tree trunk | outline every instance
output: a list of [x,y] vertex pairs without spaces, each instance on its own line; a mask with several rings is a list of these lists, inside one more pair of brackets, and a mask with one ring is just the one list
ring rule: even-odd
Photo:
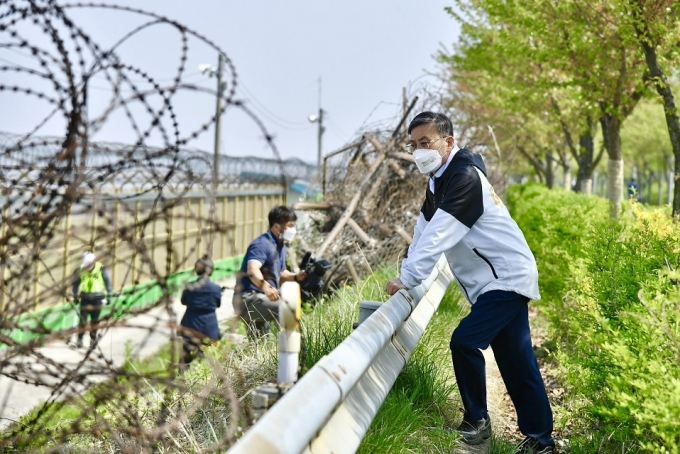
[[667,203],[669,206],[672,202],[673,191],[674,183],[674,173],[672,170],[668,170],[667,175],[668,175],[667,188]]
[[675,158],[674,181],[673,217],[677,219],[680,214],[680,185],[676,183],[680,176],[680,121],[671,87],[665,74],[660,67],[657,57],[657,50],[658,42],[653,44],[648,23],[641,5],[636,0],[630,0],[631,11],[633,15],[636,33],[644,54],[649,71],[649,79],[653,82],[658,93],[663,100],[666,122]]
[[621,150],[621,139],[620,135],[621,125],[621,120],[616,116],[604,112],[600,120],[601,124],[605,147],[609,157],[607,168],[607,196],[610,202],[610,213],[613,218],[618,218],[621,208],[621,204],[623,197],[623,186],[624,168]]
[[593,182],[592,177],[592,163],[581,162],[579,166],[577,172],[576,191],[581,192],[587,195],[591,195]]
[[593,179],[589,178],[585,178],[580,180],[577,182],[577,188],[578,192],[580,192],[588,196],[591,196],[593,191]]
[[564,166],[563,171],[564,169],[564,177],[563,186],[566,191],[571,191],[572,187],[571,182],[572,177],[571,176],[571,167],[569,166]]
[[680,121],[671,87],[665,75],[662,71],[658,63],[656,53],[656,49],[643,42],[642,45],[650,72],[651,77],[654,79],[657,92],[663,98],[665,116],[673,151],[675,158],[674,179],[674,193],[672,214],[676,219],[680,214],[680,185],[675,184],[680,176]]
[[521,154],[525,156],[535,170],[540,182],[543,183],[546,170],[545,167],[538,157],[531,154],[525,148],[521,146],[517,146],[517,148]]
[[545,177],[546,185],[551,189],[553,188],[555,180],[554,165],[554,161],[553,156],[551,150],[546,148],[545,151]]
[[591,195],[593,191],[593,173],[602,156],[602,150],[595,156],[594,147],[594,130],[597,124],[591,120],[591,116],[586,116],[586,129],[580,134],[578,154],[576,154],[578,166],[576,188],[577,192],[582,192],[587,195]]
[[652,187],[654,179],[654,173],[652,170],[648,170],[650,171],[645,176],[646,181],[645,182],[646,186],[647,196],[644,200],[644,202],[651,205],[652,191]]

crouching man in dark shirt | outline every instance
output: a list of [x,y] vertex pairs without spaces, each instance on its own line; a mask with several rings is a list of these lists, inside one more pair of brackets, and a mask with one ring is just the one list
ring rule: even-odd
[[221,336],[215,310],[221,306],[221,287],[210,281],[209,277],[212,273],[214,266],[212,260],[205,256],[196,262],[195,271],[198,277],[195,281],[187,283],[181,297],[181,303],[187,307],[186,311],[181,321],[181,336],[183,340],[183,356],[180,366],[180,371],[185,371],[192,360],[197,356],[202,356],[202,346],[219,340]]
[[295,225],[297,218],[295,213],[291,208],[284,206],[276,206],[268,213],[269,230],[252,241],[246,252],[237,281],[233,303],[235,312],[246,324],[248,333],[251,337],[266,334],[269,330],[269,322],[278,319],[279,293],[280,284],[287,281],[295,281],[300,283],[306,278],[307,274],[304,270],[296,274],[286,269],[286,243],[290,243],[294,239],[296,232]]

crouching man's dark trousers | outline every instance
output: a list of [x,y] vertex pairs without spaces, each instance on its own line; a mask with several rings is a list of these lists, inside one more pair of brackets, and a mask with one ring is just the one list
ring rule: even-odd
[[553,425],[553,417],[544,384],[532,346],[528,317],[528,298],[513,292],[495,290],[482,294],[472,306],[470,314],[462,320],[453,333],[450,346],[456,378],[468,421],[474,421],[484,418],[487,413],[485,363],[481,350],[491,346],[502,377],[517,412],[519,429],[524,435],[533,437],[542,442],[550,441]]

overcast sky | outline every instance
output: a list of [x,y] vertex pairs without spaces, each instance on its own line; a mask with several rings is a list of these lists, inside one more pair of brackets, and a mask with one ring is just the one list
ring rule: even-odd
[[[315,163],[317,154],[317,125],[308,121],[309,115],[318,113],[319,76],[322,82],[321,103],[327,113],[324,152],[331,151],[350,141],[361,125],[396,116],[401,112],[402,86],[414,88],[427,81],[436,84],[436,79],[425,74],[439,71],[432,55],[443,45],[449,48],[458,36],[458,24],[443,10],[449,3],[441,0],[345,0],[341,1],[283,0],[242,1],[190,0],[136,1],[114,2],[156,12],[178,21],[199,32],[222,48],[235,65],[240,86],[238,94],[258,116],[275,138],[275,142],[283,157],[297,157]],[[144,32],[118,50],[124,60],[141,67],[159,79],[171,80],[178,65],[180,44],[178,34],[167,27]],[[223,119],[222,153],[233,155],[272,156],[259,131],[247,117],[231,108]],[[110,46],[129,31],[145,21],[134,14],[83,10],[68,12],[82,28],[103,46]],[[26,132],[35,126],[40,110],[47,112],[46,107],[0,91],[0,131]],[[214,114],[215,100],[207,95],[192,94],[179,100],[177,106],[181,131],[187,132]],[[207,46],[191,40],[185,81],[214,89],[216,81],[198,72],[200,62],[216,65],[217,55]],[[94,140],[124,142],[134,142],[135,136],[121,111],[110,119]],[[90,111],[95,112],[99,104],[105,105],[108,87],[104,79],[92,81]],[[211,127],[190,145],[208,151],[213,151],[214,131]],[[54,119],[41,128],[40,135],[64,135],[64,119]],[[7,61],[20,62],[23,57],[19,53],[3,52],[0,48],[0,57]],[[36,29],[26,29],[28,40],[43,40]],[[0,71],[1,82],[12,83],[14,75]]]

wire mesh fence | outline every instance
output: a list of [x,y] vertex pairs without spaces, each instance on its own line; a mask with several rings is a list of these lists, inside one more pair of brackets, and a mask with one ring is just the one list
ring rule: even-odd
[[[265,126],[236,95],[238,80],[235,67],[225,52],[205,36],[172,19],[135,8],[91,3],[65,3],[52,0],[0,0],[0,98],[4,109],[29,105],[32,125],[22,133],[0,133],[0,448],[6,452],[83,450],[133,452],[169,450],[183,445],[194,451],[217,451],[232,443],[245,412],[233,392],[223,365],[207,359],[214,381],[198,385],[178,376],[179,307],[176,298],[197,258],[207,253],[217,260],[215,276],[232,272],[239,263],[225,259],[243,253],[250,239],[266,229],[266,214],[273,205],[284,203],[289,180],[310,179],[316,168],[298,160],[282,161]],[[201,47],[222,55],[226,70],[221,112],[234,109],[251,119],[269,148],[269,157],[220,157],[219,185],[212,182],[213,156],[191,148],[192,141],[215,125],[216,115],[183,121],[182,95],[216,97],[217,93],[192,82],[186,67],[193,51]],[[82,252],[93,250],[108,269],[114,285],[114,303],[102,309],[98,324],[79,327],[71,289],[73,275],[78,273]],[[177,38],[163,43],[167,57],[162,70],[128,61],[124,49],[144,45],[144,32],[160,27]],[[118,42],[103,44],[87,32],[94,24],[82,21],[82,11],[133,16],[138,26],[121,32]],[[86,350],[69,346],[71,337],[94,329],[112,339],[110,349],[93,344]],[[128,144],[98,142],[96,136],[114,122],[135,138]],[[206,416],[207,403],[214,403],[212,420],[222,420],[206,438],[192,431],[191,422]],[[23,416],[9,408],[18,398],[33,402],[38,394],[44,401]],[[130,359],[145,351],[161,358],[159,366],[146,370]],[[55,125],[65,133],[51,137],[42,136],[43,129],[55,130]],[[160,353],[144,347],[151,344],[162,346]]]
[[[405,252],[422,203],[427,177],[420,174],[403,148],[408,120],[420,110],[442,110],[442,94],[418,92],[420,99],[386,122],[369,121],[346,148],[326,157],[323,173],[299,160],[281,161],[271,136],[258,118],[237,95],[238,73],[228,56],[208,38],[172,19],[130,7],[85,3],[63,3],[53,0],[0,0],[0,96],[5,106],[31,102],[33,125],[22,134],[0,133],[0,345],[0,425],[0,447],[8,451],[118,451],[122,452],[219,451],[232,444],[248,415],[233,388],[234,381],[244,381],[237,370],[227,368],[228,358],[206,358],[208,373],[192,382],[179,375],[177,290],[181,290],[196,259],[206,253],[216,258],[242,253],[253,235],[265,230],[264,219],[271,206],[283,201],[289,180],[311,180],[324,191],[325,211],[312,213],[312,227],[301,231],[303,250],[314,251],[335,264],[326,278],[333,286],[387,263],[395,263]],[[233,108],[253,121],[270,150],[272,159],[220,157],[218,185],[212,179],[212,155],[191,149],[192,141],[215,125],[216,115],[182,121],[181,95],[216,97],[216,92],[191,82],[186,69],[193,50],[202,46],[221,55],[226,63],[226,89],[222,95],[222,112]],[[80,254],[93,249],[110,270],[117,295],[113,305],[103,310],[96,329],[113,340],[107,351],[100,345],[81,351],[69,346],[68,340],[86,329],[78,326],[73,307],[53,303],[70,300],[71,276],[78,271]],[[122,48],[143,44],[142,33],[159,26],[174,33],[176,63],[158,75],[154,69],[127,61]],[[139,26],[122,32],[120,41],[107,45],[97,42],[75,18],[84,10],[134,16]],[[7,416],[10,403],[20,388],[40,390],[45,401],[23,417]],[[127,145],[96,141],[97,134],[121,118],[134,139]],[[160,359],[151,369],[128,359],[145,351]],[[40,132],[57,121],[64,135],[45,137]],[[227,260],[215,264],[219,275],[233,270],[236,264]],[[493,184],[501,186],[505,177],[489,166]],[[161,338],[161,352],[144,348]],[[114,360],[115,349],[125,352],[123,362]]]

